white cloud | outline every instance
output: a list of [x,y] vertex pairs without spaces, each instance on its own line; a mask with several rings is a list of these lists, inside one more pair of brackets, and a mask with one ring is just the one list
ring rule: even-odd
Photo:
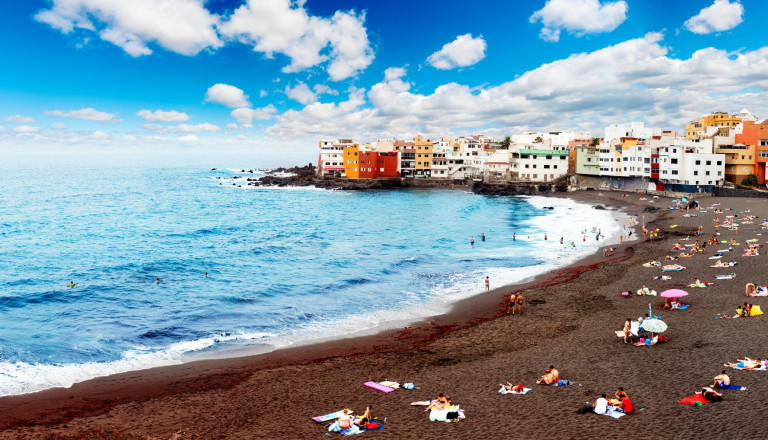
[[349,78],[370,65],[373,59],[373,54],[364,25],[365,13],[347,12],[338,11],[330,18],[311,16],[304,7],[305,0],[274,0],[270,1],[248,0],[246,4],[239,7],[220,27],[221,35],[231,38],[235,38],[245,44],[253,45],[255,51],[263,53],[270,57],[277,53],[287,56],[292,62],[282,70],[286,72],[298,72],[327,62],[327,72],[332,80],[337,81]]
[[[226,123],[226,128],[231,129],[236,129],[238,128],[238,124],[234,123],[228,123],[227,125]],[[231,132],[226,132],[226,134],[231,134]],[[249,110],[251,109],[246,109]]]
[[324,94],[336,96],[339,94],[337,90],[333,89],[328,86],[324,84],[316,84],[313,88],[314,91],[317,95]]
[[179,137],[179,141],[191,143],[198,142],[201,140],[195,135],[184,135]]
[[235,109],[231,112],[231,116],[241,124],[249,124],[254,120],[267,120],[272,119],[277,112],[277,110],[271,103],[267,106],[262,108],[253,109],[247,108],[241,108]]
[[485,57],[486,43],[482,37],[473,38],[471,34],[458,35],[454,41],[444,45],[442,49],[434,53],[427,58],[427,62],[434,67],[438,69],[445,70],[469,66],[477,63]]
[[622,0],[614,2],[601,2],[597,0],[548,0],[543,8],[535,12],[528,20],[532,23],[541,22],[543,26],[539,36],[546,41],[558,42],[561,29],[578,36],[589,34],[608,32],[612,31],[626,20],[628,7],[626,1]]
[[685,22],[685,27],[690,31],[697,34],[707,34],[729,30],[735,27],[741,23],[743,19],[744,8],[738,0],[732,3],[727,0],[715,0],[713,4],[703,9],[695,16]]
[[16,127],[13,130],[17,133],[27,134],[30,133],[36,133],[40,131],[40,128],[35,126],[21,125]]
[[304,82],[299,82],[295,87],[291,88],[288,86],[286,86],[285,91],[286,95],[290,98],[300,103],[305,105],[310,104],[317,101],[317,96]]
[[600,133],[603,127],[612,123],[637,120],[665,128],[682,129],[687,121],[713,110],[738,111],[745,107],[759,115],[768,116],[768,47],[736,54],[713,48],[704,48],[685,59],[671,57],[660,33],[649,33],[645,37],[631,40],[588,53],[581,53],[543,65],[503,84],[478,88],[456,83],[443,84],[430,93],[413,92],[402,68],[388,68],[382,81],[366,92],[353,88],[348,100],[337,104],[313,103],[297,111],[291,110],[277,116],[274,124],[266,130],[269,135],[283,138],[328,137],[348,136],[363,140],[421,132],[430,136],[481,131],[490,132],[489,126],[509,134],[529,129],[553,130],[574,129]]
[[63,123],[59,122],[55,122],[50,125],[50,127],[51,129],[56,130],[66,130],[70,127],[69,126]]
[[140,110],[135,114],[148,122],[183,122],[189,120],[190,118],[185,112],[178,112],[174,110],[168,111],[157,110],[153,112],[149,110]]
[[208,102],[218,103],[232,108],[245,107],[249,107],[252,105],[248,100],[249,96],[244,94],[243,90],[227,84],[217,83],[209,88],[206,92],[205,101]]
[[264,90],[261,90],[259,93],[260,98],[263,98],[267,96],[268,95],[268,91]]
[[210,132],[214,132],[221,131],[221,128],[216,125],[206,122],[202,123],[196,124],[187,124],[183,123],[173,126],[163,126],[159,124],[150,123],[144,124],[144,128],[152,131],[158,134],[185,133]]
[[14,115],[3,118],[3,121],[8,123],[17,124],[25,124],[34,123],[36,122],[34,118],[30,117],[28,117],[17,114],[18,115]]
[[60,110],[46,111],[45,114],[52,116],[64,117],[99,122],[121,122],[115,119],[118,115],[117,113],[109,113],[98,111],[92,108],[85,108],[83,109],[68,111]]
[[152,54],[149,43],[155,43],[164,48],[185,55],[194,55],[207,48],[217,49],[223,45],[216,32],[215,28],[218,23],[218,17],[206,10],[202,0],[130,0],[53,0],[52,8],[39,11],[35,16],[36,20],[47,24],[65,34],[69,34],[76,29],[87,32],[95,32],[104,40],[115,44],[134,57]]

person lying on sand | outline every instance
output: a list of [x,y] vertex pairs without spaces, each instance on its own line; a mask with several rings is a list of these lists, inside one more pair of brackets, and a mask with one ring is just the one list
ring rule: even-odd
[[353,423],[356,425],[360,426],[364,426],[369,422],[373,420],[371,413],[372,406],[368,405],[370,406],[367,406],[366,410],[361,416],[357,417],[354,418]]
[[759,368],[763,367],[764,365],[763,361],[759,358],[753,360],[747,357],[744,359],[740,360],[736,363],[728,363],[724,364],[725,367],[732,368],[736,368],[748,370]]
[[666,255],[664,260],[667,261],[671,261],[678,260],[679,257],[677,256]]
[[758,293],[756,285],[753,283],[749,283],[745,285],[746,291],[746,296],[756,295]]
[[440,393],[437,399],[430,401],[430,402],[425,410],[425,411],[429,411],[433,409],[436,409],[441,410],[445,408],[447,404],[447,400],[443,393]]
[[543,384],[550,385],[559,381],[559,373],[552,364],[544,375],[535,382],[538,384]]
[[720,374],[716,376],[713,378],[714,382],[710,387],[714,388],[715,387],[725,385],[730,385],[730,379],[728,375],[726,374],[726,370],[723,369]]
[[499,389],[505,389],[506,391],[510,391],[518,393],[522,393],[524,391],[524,387],[522,382],[517,384],[518,385],[514,385],[509,382],[507,382],[505,386],[504,384],[499,384]]
[[707,387],[706,387],[704,388],[703,388],[701,393],[703,399],[710,402],[717,401],[722,401],[722,394],[718,393],[711,388]]

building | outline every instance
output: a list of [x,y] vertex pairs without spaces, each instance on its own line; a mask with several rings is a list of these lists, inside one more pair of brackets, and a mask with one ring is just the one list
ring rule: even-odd
[[394,143],[394,150],[400,154],[400,165],[399,172],[402,177],[411,177],[415,176],[416,160],[415,146],[413,142],[408,142],[400,140],[396,140]]
[[597,148],[590,146],[578,146],[573,149],[575,165],[575,174],[585,175],[598,176],[600,175],[600,164],[599,160],[600,156]]
[[341,139],[337,141],[325,140],[319,141],[319,146],[320,152],[318,162],[317,173],[322,176],[340,176],[344,174],[344,148],[355,146],[352,140]]
[[360,165],[359,178],[371,179],[386,178],[395,178],[399,177],[397,169],[399,160],[397,152],[387,152],[365,151],[360,151]]
[[768,169],[766,165],[768,162],[768,120],[757,123],[750,120],[744,120],[742,127],[742,133],[735,135],[734,139],[737,144],[742,144],[756,147],[755,162],[755,166],[754,173],[758,180],[758,184],[764,184],[768,179]]
[[428,139],[425,140],[422,136],[416,136],[413,143],[415,147],[416,161],[415,171],[414,175],[417,177],[427,177],[431,176],[432,157],[433,147],[432,142]]
[[541,181],[545,182],[554,180],[566,174],[568,169],[568,160],[570,155],[568,149],[561,149],[559,150],[549,149],[520,148],[510,152],[511,158],[511,169],[512,175],[517,177],[518,180],[529,181]]
[[350,146],[345,146],[343,149],[343,160],[344,170],[345,176],[349,179],[359,179],[359,158],[360,150],[358,145],[355,144]]
[[724,134],[726,129],[734,128],[743,121],[737,117],[731,117],[728,113],[722,112],[714,112],[716,113],[704,116],[686,125],[686,140],[693,140],[702,139],[719,134]]

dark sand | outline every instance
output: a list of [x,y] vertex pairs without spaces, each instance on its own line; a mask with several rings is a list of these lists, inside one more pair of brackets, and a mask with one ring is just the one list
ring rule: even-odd
[[[681,212],[667,210],[669,200],[639,201],[641,195],[590,191],[567,195],[582,201],[622,206],[630,213],[639,213],[646,207],[661,208],[657,213],[646,213],[646,222],[662,228],[662,241],[636,241],[620,246],[612,258],[595,256],[569,268],[545,275],[526,285],[525,299],[545,300],[545,304],[527,305],[523,315],[505,316],[509,287],[460,302],[453,312],[410,327],[370,336],[289,349],[260,356],[200,362],[104,377],[62,389],[0,399],[0,438],[100,438],[183,439],[326,438],[325,429],[310,418],[348,407],[359,413],[372,404],[374,416],[387,420],[385,430],[364,434],[365,438],[541,438],[660,438],[665,439],[766,437],[768,372],[729,371],[733,383],[750,387],[750,392],[724,391],[724,401],[699,408],[681,405],[675,402],[711,383],[724,363],[745,356],[754,358],[768,355],[764,318],[714,319],[719,313],[732,313],[745,299],[744,283],[768,284],[766,250],[758,257],[743,258],[738,246],[722,260],[739,262],[735,268],[714,269],[708,257],[727,245],[708,246],[708,254],[680,260],[689,269],[671,273],[672,281],[652,280],[661,270],[641,267],[641,263],[670,254],[674,242],[692,234],[702,224],[705,240],[713,235],[714,202],[727,210],[720,218],[748,209],[761,218],[739,228],[737,239],[758,238],[762,244],[768,242],[768,231],[758,227],[768,212],[768,202],[757,199],[700,197],[707,212],[688,219]],[[647,312],[649,301],[669,326],[670,342],[651,347],[630,347],[614,335],[628,316],[635,319]],[[621,385],[633,400],[637,413],[616,420],[605,416],[576,414],[578,407],[604,393],[611,395]],[[412,401],[432,398],[443,391],[466,410],[467,419],[459,423],[430,422],[423,408],[408,405]],[[619,292],[645,284],[659,292],[671,288],[685,288],[692,307],[684,311],[663,311],[655,308],[664,302],[658,297],[621,297]],[[416,383],[422,390],[398,390],[388,395],[362,386],[365,381],[386,379]],[[538,386],[533,382],[553,363],[564,378],[578,383],[566,388]],[[497,394],[499,382],[521,382],[534,389],[525,396]],[[687,289],[695,276],[715,284],[706,289]],[[749,298],[750,302],[768,310],[768,298]],[[715,274],[737,273],[735,280],[715,280]],[[721,239],[730,239],[735,233],[721,228]]]

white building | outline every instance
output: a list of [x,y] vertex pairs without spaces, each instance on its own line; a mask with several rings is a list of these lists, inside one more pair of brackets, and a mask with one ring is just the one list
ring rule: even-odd
[[613,124],[605,127],[605,141],[619,140],[622,138],[633,138],[646,139],[662,135],[662,130],[658,128],[645,127],[644,122],[631,122],[628,124]]
[[320,140],[319,145],[320,153],[318,163],[317,173],[322,176],[340,175],[344,175],[343,150],[346,145],[350,147],[356,145],[350,140],[340,140],[336,141],[328,140]]
[[552,149],[524,148],[514,148],[508,153],[511,157],[510,162],[510,169],[513,179],[528,181],[537,181],[546,182],[551,181],[565,175],[568,171],[569,150],[565,149],[556,150]]

